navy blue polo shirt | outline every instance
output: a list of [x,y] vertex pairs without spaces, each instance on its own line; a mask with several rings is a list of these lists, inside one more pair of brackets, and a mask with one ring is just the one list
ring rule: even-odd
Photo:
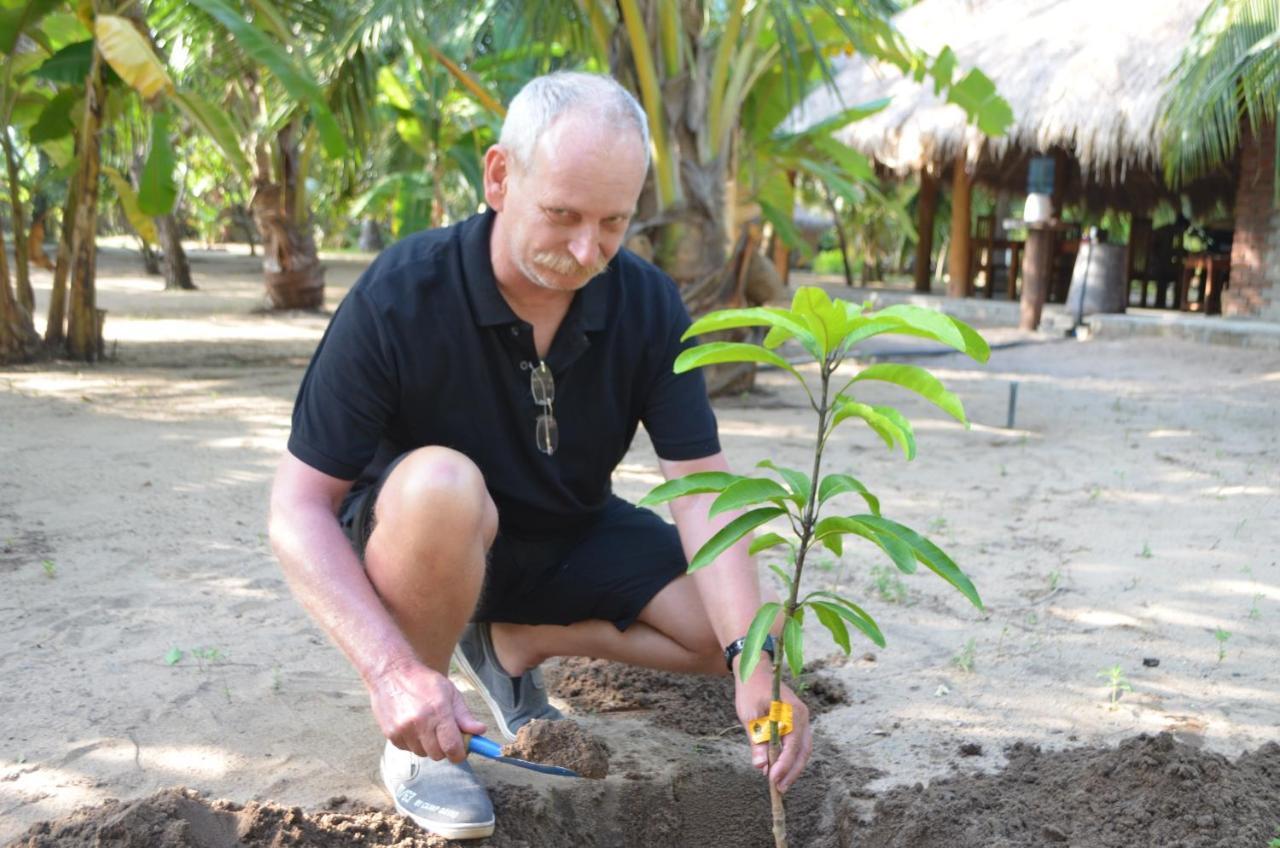
[[356,481],[353,490],[369,486],[398,455],[424,445],[443,445],[467,455],[481,469],[505,531],[533,537],[581,527],[599,513],[611,493],[610,478],[642,421],[659,457],[670,460],[698,459],[720,451],[716,425],[700,371],[675,376],[671,369],[690,321],[674,282],[655,267],[623,249],[604,272],[577,292],[545,358],[555,380],[554,414],[559,428],[559,446],[552,456],[538,451],[535,438],[536,418],[544,410],[533,401],[529,370],[538,363],[531,326],[516,316],[499,291],[490,260],[489,240],[494,214],[488,211],[451,227],[414,234],[382,252],[359,279],[339,306],[304,376],[295,405],[288,448],[295,457],[329,476]]

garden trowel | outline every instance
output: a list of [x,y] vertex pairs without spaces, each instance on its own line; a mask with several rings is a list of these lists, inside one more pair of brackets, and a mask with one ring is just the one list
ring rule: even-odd
[[581,777],[577,772],[563,767],[542,764],[502,755],[502,749],[498,743],[483,736],[470,735],[466,737],[468,751],[493,760],[546,774],[565,777]]

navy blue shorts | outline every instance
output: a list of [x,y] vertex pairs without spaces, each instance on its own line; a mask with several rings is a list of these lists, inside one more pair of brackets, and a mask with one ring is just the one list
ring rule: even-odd
[[[658,592],[688,569],[676,528],[653,512],[612,496],[599,517],[583,529],[552,538],[523,538],[500,530],[488,555],[485,581],[473,621],[564,625],[596,618],[613,622],[619,630],[626,630]],[[340,522],[361,559],[373,527],[376,496],[396,462],[390,464],[377,483],[348,496],[339,513]]]

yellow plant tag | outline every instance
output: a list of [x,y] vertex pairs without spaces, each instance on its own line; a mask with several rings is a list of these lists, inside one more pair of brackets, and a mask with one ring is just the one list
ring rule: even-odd
[[771,701],[769,714],[750,721],[749,729],[752,742],[758,744],[771,742],[770,721],[777,722],[779,735],[785,735],[793,730],[793,715],[791,705],[780,701]]

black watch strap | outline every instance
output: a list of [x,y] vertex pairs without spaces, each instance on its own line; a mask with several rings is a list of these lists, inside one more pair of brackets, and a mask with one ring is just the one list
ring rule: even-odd
[[[725,648],[724,653],[727,668],[732,672],[732,662],[738,655],[742,653],[746,641],[745,637],[738,639]],[[773,635],[769,634],[765,638],[762,648],[763,651],[769,654],[771,658],[775,658],[775,652],[776,644]]]

